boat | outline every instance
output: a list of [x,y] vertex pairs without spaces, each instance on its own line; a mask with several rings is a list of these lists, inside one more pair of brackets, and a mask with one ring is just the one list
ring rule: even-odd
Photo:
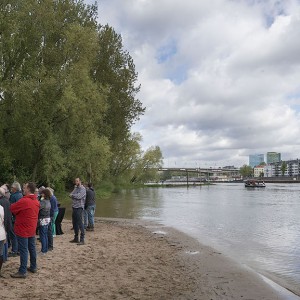
[[245,187],[256,188],[262,188],[266,187],[265,183],[263,181],[251,180],[246,180],[245,183]]

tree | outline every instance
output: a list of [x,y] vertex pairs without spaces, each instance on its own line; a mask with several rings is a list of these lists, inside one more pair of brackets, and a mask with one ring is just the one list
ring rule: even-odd
[[140,182],[155,181],[159,180],[159,176],[158,169],[161,168],[162,164],[162,153],[159,147],[157,146],[152,146],[145,151],[141,157],[136,163],[133,171],[133,175],[131,179],[131,182]]
[[240,169],[240,174],[241,174],[243,178],[249,177],[253,177],[253,169],[252,167],[247,165],[243,165]]
[[[99,127],[99,132],[104,133],[108,138],[112,152],[111,173],[114,176],[118,175],[120,171],[124,172],[124,154],[132,152],[133,143],[135,143],[130,131],[132,126],[144,112],[145,108],[142,107],[142,103],[135,97],[140,89],[140,85],[137,85],[137,74],[135,70],[135,66],[131,57],[128,52],[123,50],[122,39],[120,35],[116,33],[112,27],[107,25],[99,28],[98,39],[99,47],[94,70],[92,68],[92,75],[95,82],[106,89],[107,93],[107,109],[103,121]],[[115,165],[118,161],[123,165],[122,168]],[[130,168],[130,163],[128,163],[128,168]]]
[[56,185],[77,176],[89,181],[98,181],[109,173],[112,178],[126,177],[131,178],[132,170],[136,168],[143,155],[140,146],[141,136],[131,133],[131,127],[146,110],[136,96],[140,89],[133,61],[128,52],[124,51],[121,37],[108,25],[102,26],[97,23],[97,5],[85,5],[82,0],[25,0],[3,0],[0,4],[0,135],[2,143],[0,168],[6,169],[0,173],[0,180],[4,181],[16,178],[21,181],[30,179],[41,183]]
[[108,139],[103,135],[97,134],[99,124],[103,119],[107,107],[105,94],[103,90],[89,75],[96,56],[98,48],[97,37],[96,10],[94,6],[85,6],[82,1],[54,1],[50,0],[40,1],[31,0],[25,1],[3,1],[0,6],[0,95],[1,99],[0,124],[3,147],[8,150],[4,154],[5,167],[11,170],[12,175],[50,184],[76,175],[86,177],[87,172],[91,173],[91,162],[98,169],[92,172],[95,180],[99,179],[108,168],[110,153]]
[[283,177],[287,169],[287,164],[284,160],[281,165],[281,173]]

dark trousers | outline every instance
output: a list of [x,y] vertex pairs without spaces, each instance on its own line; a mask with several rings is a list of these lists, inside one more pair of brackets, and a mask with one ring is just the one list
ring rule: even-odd
[[72,220],[74,229],[75,240],[76,238],[78,241],[79,229],[80,231],[80,241],[83,242],[85,233],[84,231],[83,214],[83,208],[73,208],[72,216]]
[[18,242],[17,237],[14,232],[14,223],[10,230],[8,235],[8,239],[9,238],[12,249],[11,250],[12,252],[17,253],[18,251]]
[[47,232],[48,242],[48,249],[53,249],[53,238],[52,223],[52,217],[51,220],[48,226]]

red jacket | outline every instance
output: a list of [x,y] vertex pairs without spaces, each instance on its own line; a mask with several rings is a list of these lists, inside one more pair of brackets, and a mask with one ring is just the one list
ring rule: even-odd
[[15,215],[16,220],[15,221],[14,230],[16,235],[24,238],[31,237],[35,236],[38,218],[38,215],[40,206],[39,202],[34,194],[30,194],[23,197],[13,204],[11,204],[10,208],[11,212]]

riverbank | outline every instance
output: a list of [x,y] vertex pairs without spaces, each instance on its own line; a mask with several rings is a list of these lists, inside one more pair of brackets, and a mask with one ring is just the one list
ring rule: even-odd
[[266,300],[283,299],[255,273],[241,266],[210,248],[202,245],[193,239],[171,228],[164,227],[147,222],[132,220],[97,219],[95,226],[95,232],[86,232],[86,245],[78,246],[69,242],[73,237],[71,221],[63,221],[63,230],[65,234],[54,238],[54,250],[46,255],[38,257],[38,274],[28,274],[26,279],[12,279],[9,275],[15,272],[19,264],[19,257],[11,258],[4,264],[2,273],[5,278],[0,279],[1,288],[0,293],[1,299],[70,299],[183,299],[215,300],[222,299],[262,299]]

